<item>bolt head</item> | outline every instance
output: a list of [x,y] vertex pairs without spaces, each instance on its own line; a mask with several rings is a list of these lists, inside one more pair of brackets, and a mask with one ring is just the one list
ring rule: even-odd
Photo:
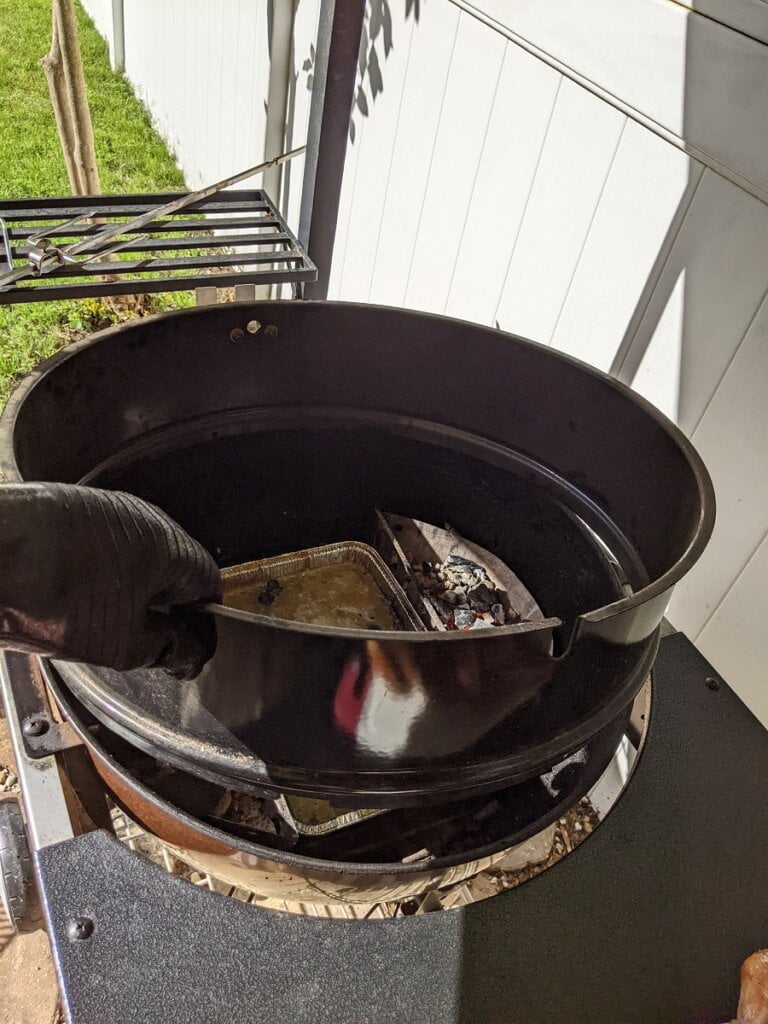
[[22,730],[25,735],[29,737],[38,737],[43,735],[50,729],[50,724],[43,716],[32,716],[23,723]]
[[233,342],[237,342],[241,341],[244,337],[244,331],[240,328],[234,328],[230,333],[230,340]]
[[278,329],[276,325],[268,325],[264,330],[265,337],[272,338],[277,337],[278,333]]
[[67,926],[67,935],[70,941],[83,941],[89,939],[93,933],[94,929],[94,924],[93,920],[87,917],[78,917],[71,920]]

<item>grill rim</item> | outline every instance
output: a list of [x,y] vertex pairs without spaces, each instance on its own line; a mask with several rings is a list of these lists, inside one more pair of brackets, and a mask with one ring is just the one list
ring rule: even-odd
[[[714,486],[702,458],[680,428],[644,397],[610,375],[568,354],[510,332],[496,330],[465,320],[378,304],[311,300],[302,300],[301,305],[306,308],[365,309],[384,314],[416,313],[420,319],[438,324],[451,324],[506,337],[519,344],[532,347],[554,363],[563,362],[603,383],[643,411],[667,434],[684,456],[696,483],[699,501],[698,523],[688,546],[666,571],[630,595],[579,615],[577,621],[596,625],[619,614],[639,607],[671,590],[696,562],[710,539],[715,524],[716,502]],[[16,460],[14,440],[16,424],[25,400],[54,368],[107,338],[119,336],[140,326],[144,328],[185,319],[210,316],[210,307],[198,307],[167,312],[106,328],[68,346],[41,363],[29,374],[22,378],[14,389],[0,417],[0,471],[8,482],[20,482],[24,480]],[[293,300],[265,300],[227,303],[226,311],[236,313],[241,310],[278,309],[296,305]],[[358,634],[355,630],[342,631],[351,638]]]

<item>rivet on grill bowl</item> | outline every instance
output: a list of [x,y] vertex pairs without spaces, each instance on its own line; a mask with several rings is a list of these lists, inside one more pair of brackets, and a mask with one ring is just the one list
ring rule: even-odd
[[277,326],[273,325],[268,325],[264,331],[265,337],[273,338],[278,336],[278,330]]
[[244,331],[240,328],[234,328],[230,333],[230,340],[235,343],[241,341],[244,337]]
[[50,726],[49,722],[44,718],[40,716],[34,716],[26,720],[22,727],[23,733],[29,737],[38,737],[44,734],[49,730]]
[[261,323],[257,320],[250,320],[246,326],[246,330],[251,334],[256,334],[261,328]]
[[715,691],[719,691],[720,687],[720,683],[716,678],[712,677],[707,677],[705,681],[706,685],[710,690]]
[[67,936],[71,942],[82,941],[90,938],[94,930],[94,924],[93,920],[87,917],[79,917],[71,920],[67,926]]

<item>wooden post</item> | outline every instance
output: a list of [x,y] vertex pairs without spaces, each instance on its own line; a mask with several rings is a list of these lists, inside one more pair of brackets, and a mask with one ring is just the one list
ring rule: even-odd
[[52,39],[51,50],[41,61],[47,79],[62,149],[73,194],[95,194],[101,191],[95,152],[92,123],[89,109],[73,0],[52,0]]

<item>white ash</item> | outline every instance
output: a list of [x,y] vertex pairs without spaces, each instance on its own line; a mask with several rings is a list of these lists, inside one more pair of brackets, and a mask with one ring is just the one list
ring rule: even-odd
[[455,554],[450,556],[443,562],[431,563],[424,560],[414,571],[415,581],[424,599],[429,601],[446,629],[464,631],[504,625],[520,621],[520,616],[510,606],[507,594],[490,576],[484,566]]

